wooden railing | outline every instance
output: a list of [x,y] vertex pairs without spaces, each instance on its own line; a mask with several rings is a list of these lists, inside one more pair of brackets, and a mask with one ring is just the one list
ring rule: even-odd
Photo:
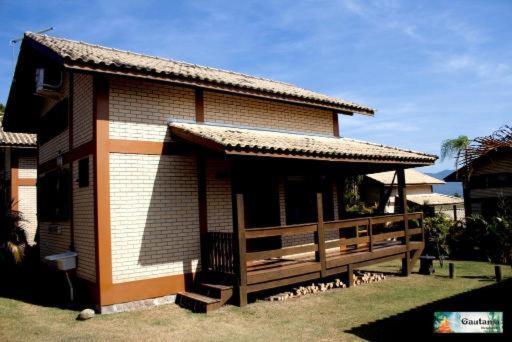
[[[394,239],[406,246],[406,251],[410,251],[410,238],[420,235],[420,241],[423,241],[423,213],[408,213],[377,216],[325,222],[323,218],[323,212],[322,193],[317,193],[317,205],[318,221],[314,223],[252,229],[245,229],[244,208],[244,201],[242,193],[236,195],[237,212],[237,223],[235,227],[235,245],[234,258],[237,265],[236,274],[238,275],[241,305],[246,298],[247,278],[247,262],[309,252],[315,252],[315,261],[320,263],[322,277],[327,276],[326,250],[333,248],[349,248],[353,246],[360,247],[361,243],[367,246],[369,252],[373,252],[375,244],[387,240]],[[247,240],[268,237],[297,235],[307,233],[313,233],[315,242],[309,244],[255,252],[246,252]],[[343,231],[353,229],[355,233],[355,237],[347,238],[341,237],[335,240],[325,241],[325,231],[336,230]],[[410,220],[420,220],[417,228],[409,229]],[[366,230],[363,236],[359,234],[361,226],[365,226]],[[407,253],[407,262],[411,255]]]
[[206,264],[206,271],[229,274],[235,274],[235,268],[234,255],[233,248],[234,244],[233,233],[217,232],[208,232],[203,235],[204,242],[206,245],[205,251],[207,255],[205,259]]
[[[323,277],[328,275],[326,257],[326,251],[337,247],[341,251],[345,250],[364,251],[373,252],[377,244],[387,240],[394,240],[401,244],[406,246],[406,251],[410,251],[411,238],[420,241],[424,241],[423,222],[423,213],[415,213],[395,214],[349,219],[323,222],[323,211],[322,196],[320,192],[317,196],[317,205],[318,221],[313,223],[251,229],[245,229],[244,206],[243,196],[239,193],[236,197],[237,211],[237,222],[234,233],[209,232],[204,235],[207,270],[210,271],[235,275],[238,280],[241,301],[246,300],[247,276],[247,262],[311,252],[315,252],[315,259],[320,265],[320,272]],[[290,236],[309,233],[314,235],[314,243],[261,251],[247,252],[246,248],[247,240],[270,237],[279,237]],[[339,238],[326,241],[325,231],[339,230]],[[410,221],[418,221],[417,227],[410,228]],[[365,228],[361,234],[361,227]]]

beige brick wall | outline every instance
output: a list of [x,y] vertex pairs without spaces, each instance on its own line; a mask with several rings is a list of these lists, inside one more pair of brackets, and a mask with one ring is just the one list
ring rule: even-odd
[[110,121],[109,125],[110,137],[114,139],[123,139],[161,142],[165,140],[169,140],[167,124],[168,120],[172,118],[186,120],[195,120],[195,98],[194,89],[138,80],[130,80],[119,78],[110,78]]
[[199,242],[199,234],[197,169],[195,156],[165,156],[110,153],[110,187],[112,262],[113,279],[115,283],[180,274],[197,271],[200,253]]
[[92,140],[93,136],[93,76],[78,73],[74,75],[73,102],[73,147],[77,147]]
[[[94,190],[93,167],[93,156],[89,155],[89,186],[85,187],[79,187],[78,181],[73,181],[73,217],[74,239],[76,252],[78,252],[77,275],[82,278],[94,282],[96,281],[95,250],[95,237],[94,214]],[[78,160],[73,163],[73,180],[78,180]]]
[[227,161],[220,159],[215,159],[209,158],[206,163],[207,185],[207,207],[208,229],[210,231],[221,232],[233,232],[232,204],[231,184],[230,171],[230,166]]
[[37,229],[37,197],[36,186],[19,186],[18,191],[18,208],[22,213],[25,220],[22,225],[25,230],[27,234],[27,239],[29,244],[33,244]]
[[[39,222],[40,246],[40,257],[43,258],[48,255],[60,253],[64,252],[69,250],[70,242],[70,221],[66,222],[53,223],[45,222]],[[48,226],[53,226],[58,227],[57,231],[50,231]]]
[[228,94],[205,91],[204,96],[205,120],[207,122],[247,126],[301,132],[317,133],[328,135],[333,135],[333,125],[332,112],[330,111],[260,99]]
[[39,163],[41,164],[45,162],[55,158],[61,153],[67,152],[69,149],[69,138],[68,134],[69,130],[67,129],[58,135],[54,138],[40,146],[39,151]]
[[37,177],[37,161],[36,157],[23,157],[19,158],[19,171],[18,176],[19,178],[30,179],[36,179]]

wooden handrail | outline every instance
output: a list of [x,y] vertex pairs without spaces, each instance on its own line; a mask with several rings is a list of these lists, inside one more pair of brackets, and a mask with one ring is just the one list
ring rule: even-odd
[[301,224],[282,226],[270,227],[251,229],[246,229],[245,235],[247,239],[250,239],[266,237],[277,236],[294,235],[308,233],[314,233],[317,229],[317,223],[310,223],[306,224]]
[[[328,221],[324,223],[324,228],[327,230],[339,229],[352,228],[356,226],[367,226],[369,223],[368,219],[371,219],[373,225],[385,223],[389,223],[400,222],[404,221],[404,214],[391,214],[387,215],[372,216],[357,218],[332,221]],[[415,219],[422,218],[423,213],[419,212],[409,213],[407,215],[409,220]]]
[[308,244],[306,245],[302,245],[290,247],[286,247],[278,249],[267,250],[263,251],[246,253],[246,261],[260,260],[264,259],[273,258],[289,255],[305,253],[310,252],[318,252],[318,244]]

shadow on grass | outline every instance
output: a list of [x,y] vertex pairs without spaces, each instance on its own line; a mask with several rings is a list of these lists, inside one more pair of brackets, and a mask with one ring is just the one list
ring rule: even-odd
[[[493,276],[457,276],[454,278],[469,279],[478,280],[482,282],[495,282],[495,277]],[[449,275],[434,275],[434,277],[439,278],[449,278]]]
[[[471,338],[477,338],[481,340],[511,340],[512,318],[512,298],[511,294],[512,286],[512,279],[508,279],[499,283],[487,286],[423,305],[401,313],[356,327],[344,332],[355,335],[363,339],[373,341],[441,339],[454,339],[467,341]],[[504,334],[499,335],[455,334],[438,335],[433,333],[434,311],[504,311]]]
[[79,310],[91,305],[81,300],[86,297],[81,286],[74,281],[74,277],[72,277],[75,298],[74,303],[70,301],[69,293],[70,293],[64,273],[50,270],[43,267],[32,267],[29,269],[25,269],[7,272],[2,275],[6,276],[0,281],[0,297],[12,299],[35,305],[47,307],[52,307],[64,309]]

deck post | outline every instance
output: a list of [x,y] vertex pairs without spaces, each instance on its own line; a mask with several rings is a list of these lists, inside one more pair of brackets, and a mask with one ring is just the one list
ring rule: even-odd
[[405,256],[403,261],[402,270],[403,275],[408,275],[411,273],[410,264],[410,242],[409,229],[407,201],[407,195],[405,173],[404,169],[397,169],[398,193],[398,197],[399,213],[403,214],[404,229],[405,237],[406,251]]
[[238,258],[238,279],[239,283],[238,285],[239,305],[243,306],[247,305],[247,275],[246,252],[245,222],[244,213],[244,201],[243,194],[239,193],[236,196],[236,205],[237,223],[235,226],[236,231],[235,234],[237,242],[236,257],[235,261]]
[[369,251],[372,252],[373,252],[373,227],[372,220],[370,217],[368,220],[368,226],[369,244]]
[[347,286],[350,287],[354,285],[354,271],[353,264],[348,264],[347,268],[348,276],[348,282]]
[[323,194],[319,191],[316,198],[317,202],[317,230],[315,236],[315,242],[318,246],[318,250],[315,254],[315,260],[321,264],[321,276],[324,277],[326,276],[326,260],[325,237],[324,229],[323,208]]

